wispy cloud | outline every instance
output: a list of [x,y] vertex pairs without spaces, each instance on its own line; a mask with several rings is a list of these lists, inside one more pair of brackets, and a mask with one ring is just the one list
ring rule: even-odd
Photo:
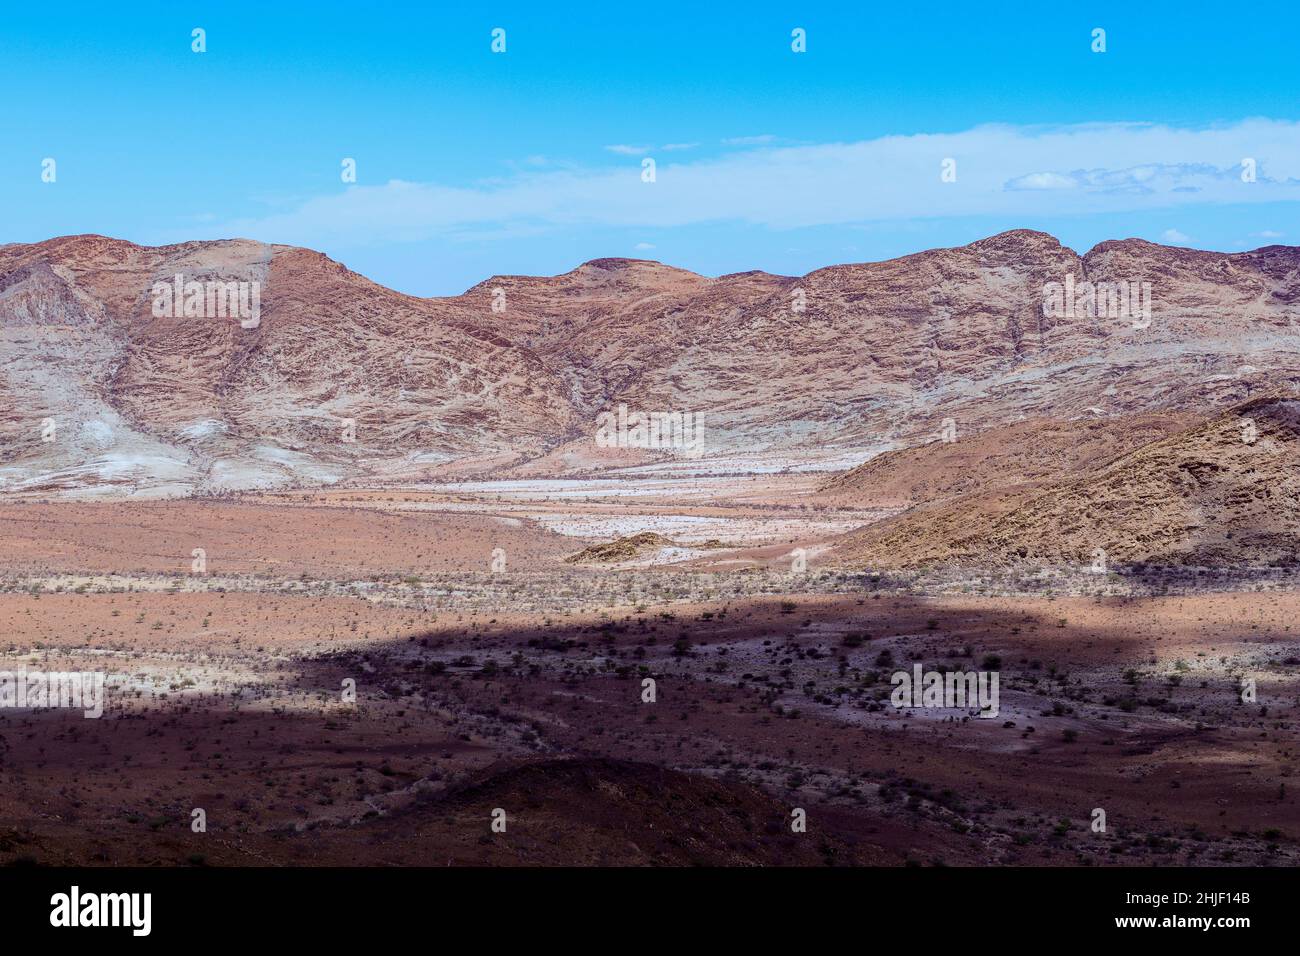
[[1220,180],[1240,180],[1241,166],[1222,168],[1206,163],[1144,163],[1133,167],[1117,169],[1084,169],[1065,172],[1039,172],[1017,177],[1007,182],[1006,188],[1051,190],[1080,188],[1090,190],[1094,193],[1123,193],[1152,194],[1162,192],[1198,192],[1209,182]]
[[1054,190],[1075,188],[1078,184],[1075,177],[1052,172],[1036,172],[1015,177],[1007,181],[1005,188],[1009,190]]
[[[466,185],[393,181],[377,185],[357,185],[260,218],[221,224],[225,234],[312,245],[414,240],[472,234],[476,237],[572,227],[679,227],[712,222],[738,222],[781,228],[985,215],[1021,220],[1043,212],[1044,191],[1050,192],[1052,214],[1062,215],[1170,209],[1194,204],[1300,201],[1300,122],[1254,119],[1227,125],[1196,129],[1133,123],[1049,127],[983,126],[956,133],[892,136],[858,142],[743,149],[687,161],[658,160],[655,182],[643,182],[640,161],[629,159],[597,167],[520,170],[503,179]],[[607,146],[617,156],[648,156],[639,146]],[[956,160],[956,181],[943,182],[941,173],[945,159]],[[1256,181],[1242,181],[1242,160],[1255,159]]]
[[670,152],[687,150],[695,148],[700,144],[697,143],[670,143],[657,146],[640,146],[624,144],[605,145],[604,150],[620,155],[637,156],[645,156],[657,152]]
[[735,146],[757,146],[770,145],[776,141],[776,137],[771,134],[760,134],[762,135],[745,136],[725,138],[721,140],[722,145]]

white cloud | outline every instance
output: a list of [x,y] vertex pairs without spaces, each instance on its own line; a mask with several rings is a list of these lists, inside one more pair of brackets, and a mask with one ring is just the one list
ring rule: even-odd
[[1167,243],[1182,244],[1186,244],[1192,241],[1191,238],[1178,230],[1173,228],[1168,228],[1161,235],[1161,240]]
[[654,244],[647,242],[637,242],[634,247],[638,251],[645,251],[652,250],[656,248]]
[[[859,142],[743,149],[708,158],[671,162],[660,158],[655,183],[642,182],[640,162],[628,158],[595,168],[518,169],[506,178],[466,185],[393,181],[380,185],[357,185],[260,218],[221,223],[222,233],[319,247],[472,235],[481,236],[582,227],[662,228],[731,221],[781,228],[985,215],[1024,220],[1049,211],[1055,215],[1128,212],[1181,207],[1193,204],[1300,201],[1300,122],[1252,119],[1230,125],[1193,129],[1134,123],[1047,127],[983,126],[955,133],[890,136]],[[1242,183],[1239,164],[1244,155],[1258,159],[1258,182]],[[941,182],[941,163],[946,156],[958,159],[958,182]],[[640,146],[606,147],[620,156],[642,155]]]
[[776,141],[776,137],[771,134],[762,134],[760,135],[746,136],[725,138],[721,140],[722,144],[730,146],[755,146],[768,145]]
[[1007,181],[1006,188],[1011,190],[1024,189],[1046,190],[1074,188],[1077,184],[1073,177],[1051,172],[1036,172],[1017,177]]
[[1256,238],[1273,239],[1281,238],[1285,235],[1283,232],[1272,230],[1263,230],[1252,234],[1252,236]]

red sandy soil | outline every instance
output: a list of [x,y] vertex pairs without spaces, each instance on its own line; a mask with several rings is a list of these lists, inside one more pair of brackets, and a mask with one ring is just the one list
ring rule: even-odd
[[301,507],[253,502],[180,500],[163,502],[29,503],[0,505],[0,539],[5,551],[3,571],[33,573],[68,572],[190,574],[193,548],[204,548],[209,575],[254,574],[286,579],[302,576],[345,580],[458,571],[489,571],[494,548],[505,550],[511,570],[538,568],[576,549],[571,540],[515,519],[484,514],[462,514],[409,511],[400,513],[352,505]]

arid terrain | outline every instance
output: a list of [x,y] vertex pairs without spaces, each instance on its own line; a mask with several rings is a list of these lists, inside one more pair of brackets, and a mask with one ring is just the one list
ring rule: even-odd
[[[1245,587],[1210,580],[1108,579],[1087,572],[1022,580],[951,576],[910,577],[810,563],[801,575],[788,570],[793,546],[815,555],[844,535],[821,510],[800,537],[753,490],[756,503],[679,505],[674,497],[647,498],[621,520],[670,532],[647,555],[631,545],[605,565],[566,561],[592,548],[523,514],[566,515],[574,504],[453,494],[305,495],[227,501],[19,503],[3,508],[6,571],[0,596],[4,669],[108,673],[107,713],[97,721],[63,710],[5,711],[0,729],[0,850],[3,860],[103,864],[502,863],[759,864],[1296,863],[1300,810],[1287,786],[1294,765],[1300,657],[1295,578],[1282,574]],[[921,663],[928,668],[997,668],[1003,679],[998,718],[891,707],[889,673]],[[700,517],[722,546],[699,547],[672,524]],[[817,499],[815,489],[771,479],[772,497]],[[807,833],[790,831],[793,808],[807,811]],[[1095,808],[1106,810],[1107,833],[1089,829]],[[1256,681],[1257,704],[1240,700],[1244,679]],[[206,572],[192,572],[193,548],[207,551]],[[489,829],[495,809],[506,810],[506,833]],[[207,832],[190,832],[195,808],[205,811]],[[593,522],[613,520],[592,502],[583,510]],[[644,678],[655,680],[655,702],[642,701]],[[489,568],[496,547],[507,555],[504,571]]]
[[[152,248],[86,235],[0,249],[0,672],[104,672],[104,716],[60,708],[0,707],[0,862],[177,865],[999,865],[1300,865],[1300,806],[1291,778],[1300,745],[1300,249],[1278,246],[1227,256],[1123,240],[1078,255],[1041,233],[1019,232],[884,263],[830,267],[800,278],[751,273],[710,279],[647,261],[598,259],[557,278],[494,277],[453,299],[416,299],[381,288],[312,251],[236,241]],[[1156,313],[1147,328],[1097,316],[1045,321],[1040,287],[1068,271],[1152,281]],[[149,288],[176,273],[264,280],[261,321],[151,316]],[[701,453],[597,445],[595,418],[617,404],[701,413],[708,429]],[[997,710],[893,701],[895,673],[997,673]]]

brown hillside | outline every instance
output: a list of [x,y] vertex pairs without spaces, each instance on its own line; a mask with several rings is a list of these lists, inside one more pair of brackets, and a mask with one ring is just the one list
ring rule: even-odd
[[957,441],[943,442],[937,436],[928,444],[887,452],[851,470],[832,477],[820,490],[827,503],[872,506],[920,504],[988,490],[1007,489],[1028,484],[1059,481],[1091,470],[1137,448],[1188,427],[1197,419],[1194,415],[1173,413],[1122,418],[1091,418],[1062,421],[1030,419],[968,435],[959,432]]
[[[913,511],[851,535],[841,544],[838,552],[850,562],[885,568],[946,564],[990,567],[1021,561],[1079,565],[1091,564],[1097,548],[1105,551],[1110,568],[1136,563],[1215,566],[1288,565],[1300,562],[1300,400],[1288,397],[1253,400],[1182,432],[1144,446],[1090,473],[1046,489],[1025,489],[1005,496],[976,495]],[[1255,438],[1247,443],[1248,423],[1254,424]]]

